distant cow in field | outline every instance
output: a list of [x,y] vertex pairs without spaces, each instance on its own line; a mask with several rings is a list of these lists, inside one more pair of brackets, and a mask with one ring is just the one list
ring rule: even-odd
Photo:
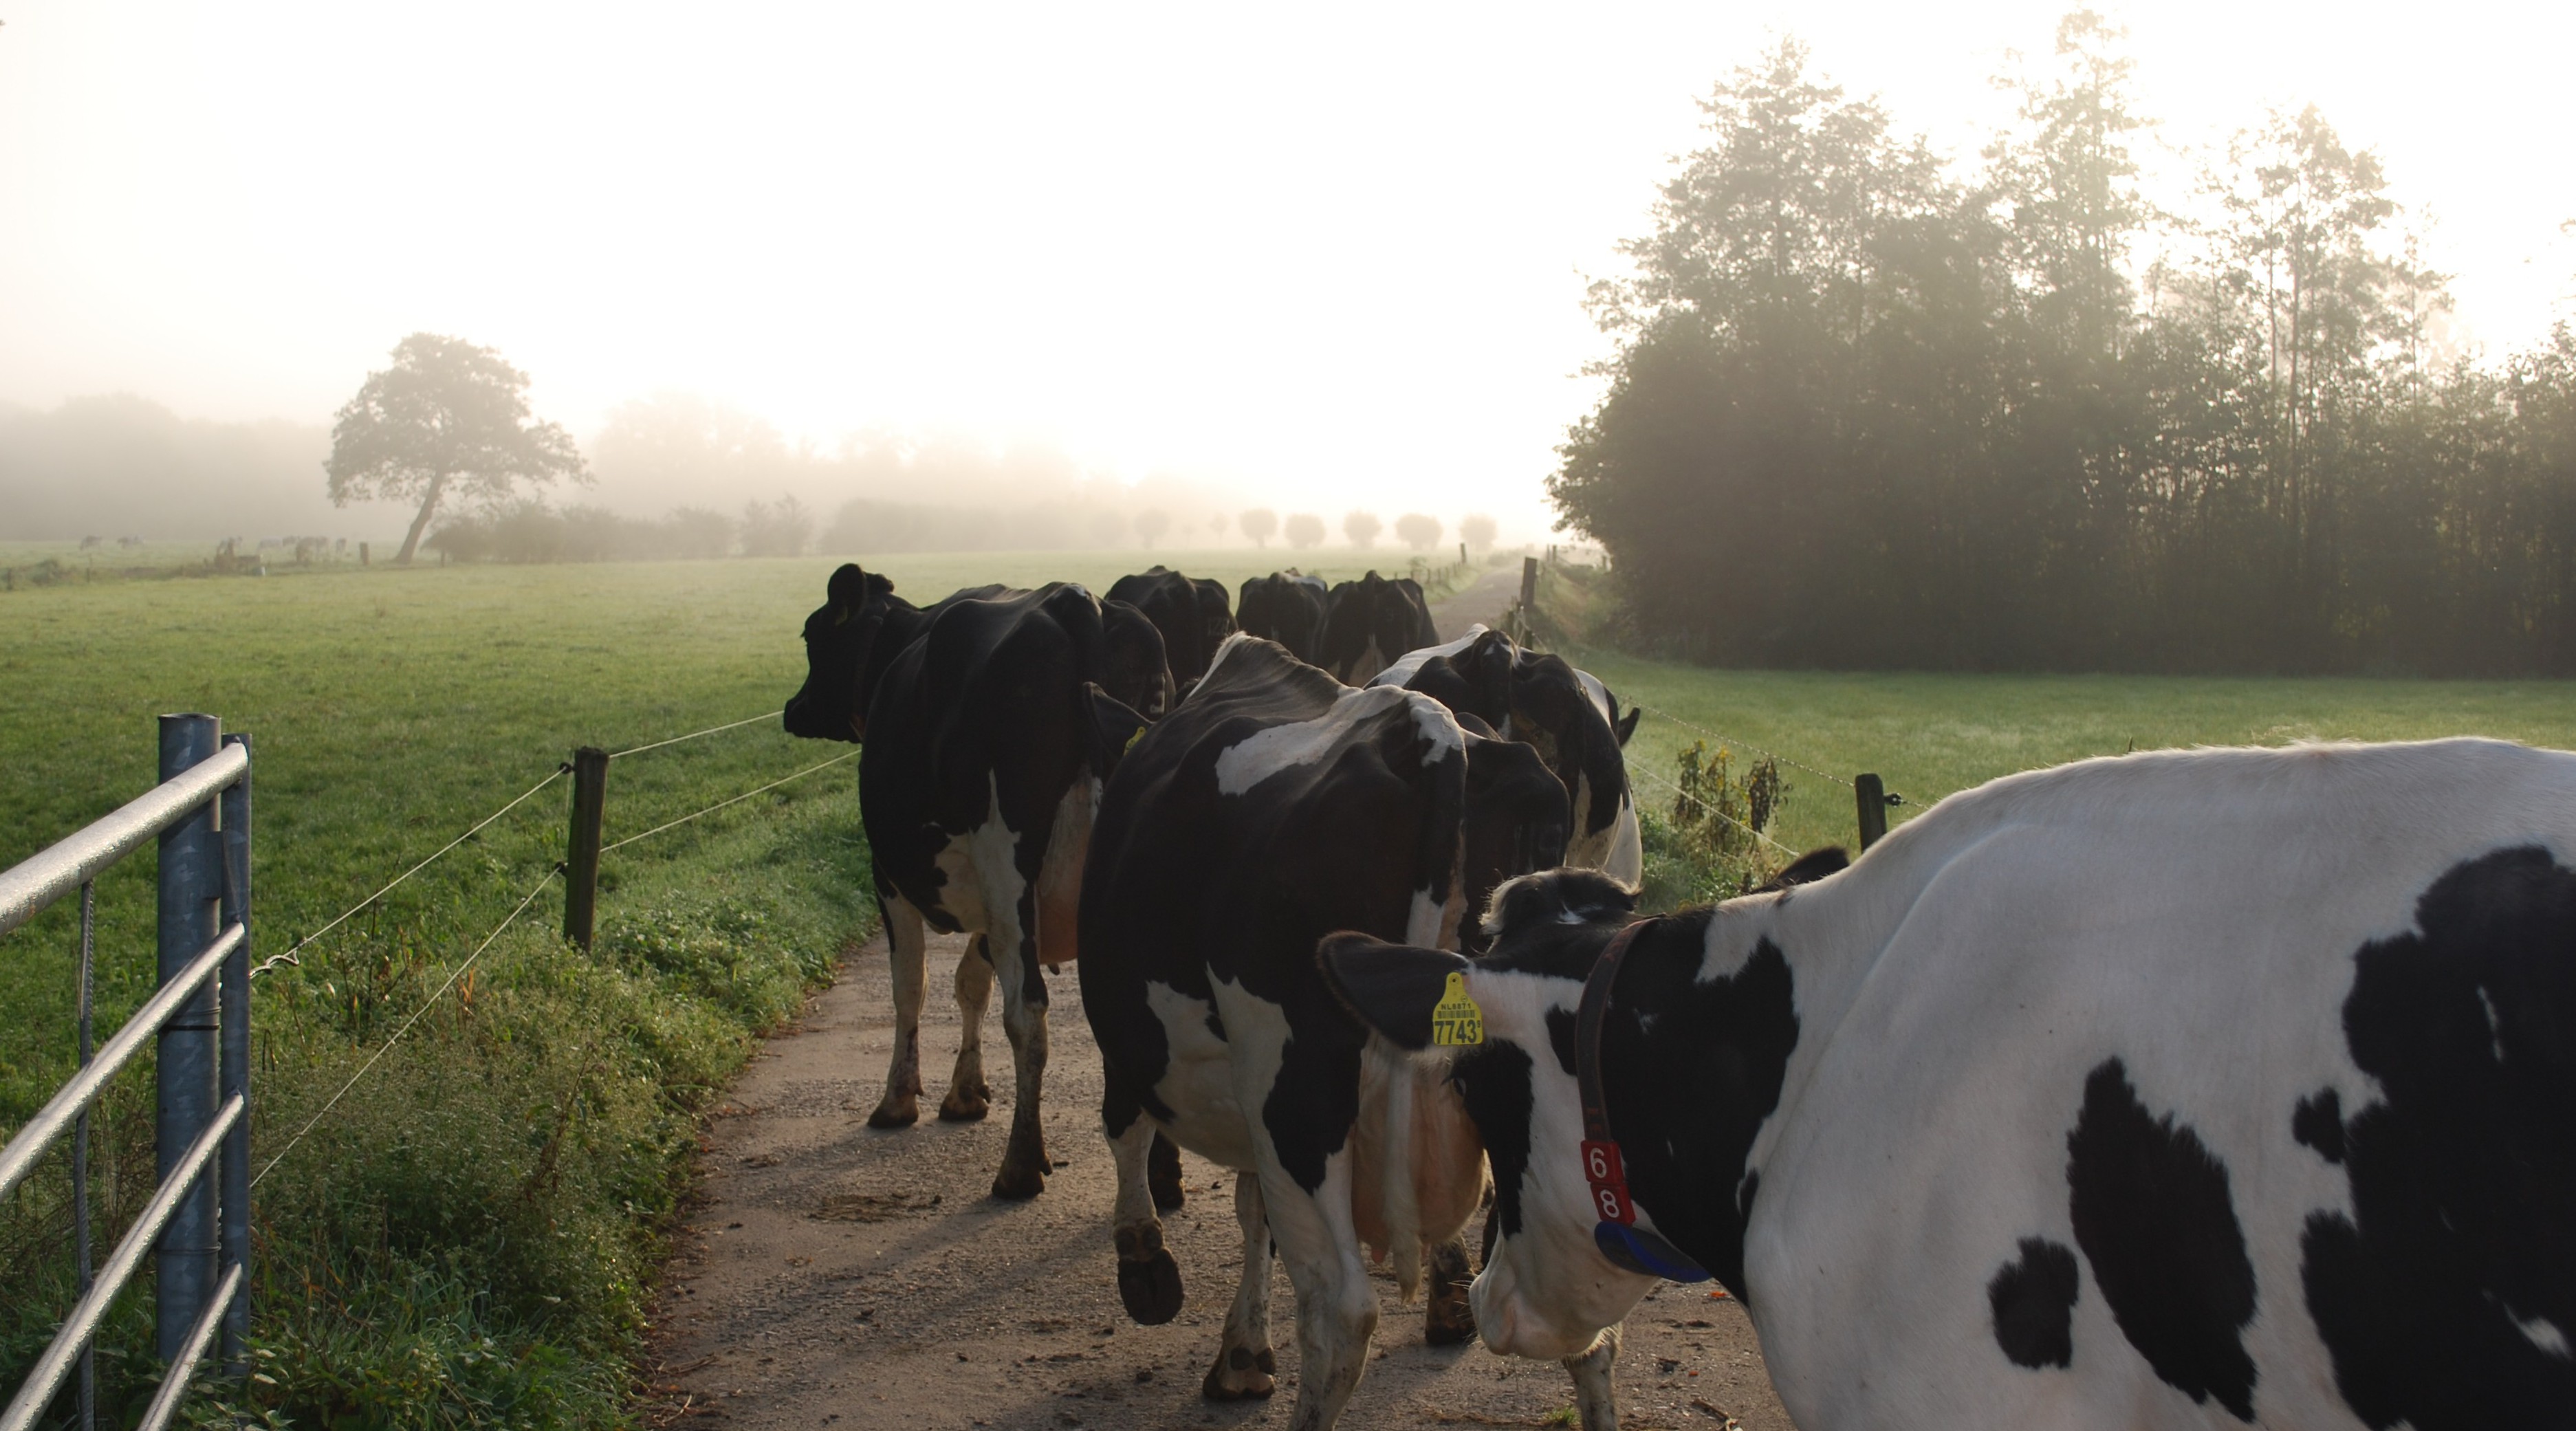
[[1334,1004],[1316,969],[1316,941],[1337,928],[1365,928],[1430,946],[1452,942],[1463,915],[1502,879],[1558,859],[1568,818],[1564,790],[1528,745],[1478,736],[1483,723],[1400,688],[1349,689],[1269,642],[1238,635],[1188,699],[1138,740],[1104,793],[1082,895],[1082,993],[1106,1068],[1103,1115],[1119,1178],[1115,1233],[1121,1298],[1138,1322],[1167,1323],[1181,1308],[1181,1280],[1148,1197],[1147,1154],[1159,1127],[1182,1146],[1238,1172],[1236,1206],[1245,1239],[1243,1275],[1203,1392],[1215,1399],[1269,1396],[1275,1386],[1267,1314],[1273,1240],[1296,1291],[1302,1383],[1295,1427],[1329,1426],[1360,1376],[1378,1307],[1361,1259],[1363,1243],[1392,1258],[1407,1299],[1416,1292],[1425,1248],[1452,1238],[1485,1188],[1481,1154],[1454,1100],[1392,1059],[1364,1059],[1364,1030]]
[[810,675],[784,712],[791,735],[860,742],[861,812],[890,949],[898,1030],[886,1088],[870,1126],[903,1127],[918,1119],[918,1026],[926,979],[924,926],[976,936],[955,977],[965,1037],[939,1116],[979,1120],[989,1109],[978,1032],[985,1003],[997,978],[1017,1075],[1013,1128],[993,1194],[1024,1199],[1040,1192],[1048,1169],[1038,1111],[1047,1047],[1043,969],[1076,957],[1075,908],[1101,782],[1129,740],[1168,700],[1171,685],[1158,632],[1139,612],[1066,583],[1023,592],[988,586],[959,592],[924,610],[895,596],[888,579],[845,564],[830,579],[826,603],[804,625]]
[[[1493,1162],[1500,1242],[1472,1291],[1482,1337],[1501,1352],[1560,1357],[1594,1346],[1661,1277],[1712,1276],[1746,1303],[1784,1407],[1805,1428],[2052,1427],[2540,1428],[2576,1423],[2576,755],[2463,740],[2394,746],[2195,751],[2103,759],[2001,780],[1938,804],[1846,870],[1805,886],[1632,925],[1625,890],[1591,873],[1555,872],[1509,884],[1494,903],[1492,951],[1478,959],[1356,935],[1327,940],[1320,957],[1332,988],[1389,1045],[1454,1082]],[[1434,1047],[1434,1013],[1459,983],[1482,1012],[1481,1044]]]
[[1386,579],[1372,569],[1361,579],[1338,584],[1331,593],[1317,657],[1314,661],[1346,684],[1363,684],[1404,653],[1440,643],[1419,584],[1410,578]]
[[1642,877],[1642,854],[1637,813],[1622,752],[1640,717],[1634,707],[1622,719],[1605,685],[1554,655],[1528,651],[1503,634],[1478,624],[1456,640],[1406,653],[1368,682],[1401,686],[1433,696],[1454,711],[1477,715],[1503,738],[1532,743],[1568,790],[1575,815],[1565,861],[1570,866],[1599,869],[1632,886]]
[[1321,577],[1275,572],[1267,576],[1247,578],[1242,584],[1237,610],[1239,630],[1275,642],[1303,661],[1319,665],[1324,622],[1330,593]]
[[1237,629],[1225,588],[1220,582],[1192,579],[1157,565],[1146,573],[1123,576],[1110,588],[1106,598],[1131,604],[1151,620],[1163,637],[1167,662],[1175,681],[1183,688],[1203,675],[1217,647]]

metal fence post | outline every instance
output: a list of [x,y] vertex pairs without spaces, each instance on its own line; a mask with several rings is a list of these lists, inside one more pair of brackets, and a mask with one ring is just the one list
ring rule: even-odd
[[[223,861],[222,922],[242,924],[245,933],[225,962],[219,979],[221,1019],[219,1107],[238,1093],[245,1107],[227,1136],[220,1163],[220,1270],[248,1264],[250,1223],[251,935],[252,777],[247,766],[239,781],[219,797]],[[249,1324],[250,1298],[247,1281],[226,1312],[220,1352],[227,1375],[247,1376],[245,1344]],[[252,754],[249,734],[225,734],[223,744],[242,746],[245,756]]]
[[[159,982],[170,982],[215,939],[222,880],[222,850],[211,802],[159,834],[157,949]],[[202,986],[157,1034],[156,1166],[166,1181],[214,1115],[218,1014],[214,988]],[[214,1287],[217,1246],[215,1181],[200,1177],[179,1204],[157,1244],[156,1349],[163,1361],[176,1360]],[[220,721],[204,714],[166,714],[159,718],[159,774],[166,782],[218,753]]]
[[1854,778],[1860,848],[1864,852],[1886,833],[1886,818],[1887,802],[1881,777],[1874,773],[1861,773]]
[[610,756],[598,747],[582,747],[575,752],[566,874],[567,878],[564,938],[588,950],[592,944],[596,890],[604,809],[604,787]]

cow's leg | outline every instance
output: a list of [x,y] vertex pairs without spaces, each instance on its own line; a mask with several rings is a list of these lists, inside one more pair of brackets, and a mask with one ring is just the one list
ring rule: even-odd
[[1022,900],[1005,926],[990,930],[986,946],[993,957],[994,975],[1003,992],[1002,1022],[1013,1051],[1015,1070],[1015,1102],[1010,1135],[1002,1165],[991,1187],[994,1197],[1023,1200],[1041,1193],[1050,1165],[1045,1149],[1041,1116],[1041,1092],[1048,1047],[1047,1012],[1048,995],[1030,921],[1030,901]]
[[892,1058],[882,1099],[867,1121],[870,1127],[902,1128],[918,1121],[917,1101],[922,1089],[919,1067],[918,1031],[926,984],[926,952],[924,922],[918,911],[900,896],[880,900],[881,915],[888,940],[896,1029]]
[[1464,1227],[1426,1250],[1429,1273],[1425,1313],[1426,1343],[1433,1346],[1458,1345],[1475,1338],[1476,1328],[1468,1291],[1475,1275],[1465,1247]]
[[1175,1261],[1164,1245],[1161,1224],[1148,1191],[1150,1148],[1164,1138],[1149,1119],[1133,1113],[1126,1128],[1107,1132],[1116,1176],[1113,1233],[1117,1254],[1117,1280],[1122,1301],[1130,1317],[1141,1325],[1161,1325],[1173,1320],[1183,1303],[1182,1285]]
[[1297,1332],[1300,1354],[1299,1397],[1290,1422],[1291,1431],[1320,1431],[1333,1425],[1360,1380],[1380,1308],[1361,1258],[1359,1237],[1351,1213],[1351,1154],[1347,1147],[1327,1158],[1322,1182],[1312,1193],[1298,1186],[1272,1156],[1265,1156],[1260,1192],[1271,1229],[1297,1295]]
[[1237,1173],[1235,1203],[1243,1240],[1242,1275],[1233,1305],[1229,1311],[1216,1361],[1203,1381],[1203,1396],[1215,1400],[1267,1399],[1274,1393],[1276,1364],[1267,1326],[1272,1273],[1272,1244],[1257,1174],[1250,1172]]
[[1177,1211],[1185,1204],[1186,1196],[1182,1169],[1178,1148],[1167,1135],[1158,1132],[1154,1139],[1147,1165],[1148,1181],[1154,1205],[1161,1212]]
[[977,1121],[987,1116],[990,1093],[983,1071],[980,1028],[995,980],[985,937],[978,935],[956,967],[955,986],[962,1028],[961,1043],[948,1090],[937,1114],[944,1121]]
[[1618,1423],[1613,1384],[1613,1365],[1621,1346],[1622,1327],[1616,1324],[1604,1331],[1591,1349],[1583,1354],[1565,1359],[1563,1363],[1573,1379],[1575,1403],[1583,1431],[1617,1431]]

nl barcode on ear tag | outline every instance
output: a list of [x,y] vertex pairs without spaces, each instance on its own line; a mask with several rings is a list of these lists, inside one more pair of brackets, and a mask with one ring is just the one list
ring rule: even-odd
[[1465,991],[1463,972],[1448,973],[1445,992],[1432,1013],[1432,1044],[1439,1046],[1469,1046],[1484,1042],[1482,1010]]

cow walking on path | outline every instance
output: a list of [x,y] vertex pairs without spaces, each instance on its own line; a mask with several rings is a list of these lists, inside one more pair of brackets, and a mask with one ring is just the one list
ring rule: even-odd
[[[1496,1351],[1559,1357],[1597,1346],[1659,1278],[1713,1277],[1747,1304],[1784,1405],[1810,1431],[1940,1427],[2542,1428],[2576,1423],[2576,754],[2460,739],[2422,744],[2152,753],[2009,777],[1941,802],[1838,875],[1680,915],[1632,924],[1626,890],[1594,874],[1563,870],[1509,884],[1493,904],[1491,950],[1478,959],[1355,933],[1327,941],[1320,956],[1330,987],[1385,1041],[1456,1084],[1493,1166],[1499,1243],[1472,1291],[1480,1334]],[[1480,1042],[1435,1047],[1435,1012],[1460,989],[1481,1011]]]
[[[897,1019],[896,1043],[882,1100],[868,1121],[878,1128],[913,1124],[922,1090],[917,1032],[926,979],[924,927],[975,934],[975,957],[959,962],[955,985],[966,1032],[939,1116],[963,1121],[985,1117],[990,1101],[979,1048],[981,1014],[996,982],[1003,992],[1002,1023],[1013,1053],[1016,1086],[1011,1139],[992,1191],[1001,1198],[1036,1196],[1049,1169],[1039,1112],[1047,1049],[1045,969],[1076,957],[1075,905],[1102,779],[1146,718],[1160,712],[1171,688],[1159,633],[1134,607],[1099,601],[1080,585],[1056,584],[1031,592],[978,587],[920,610],[894,595],[890,581],[845,564],[830,580],[826,603],[806,620],[809,678],[785,710],[790,734],[860,742],[861,814],[890,948]],[[1167,1202],[1179,1194],[1167,1168]]]
[[[1332,1002],[1315,966],[1316,941],[1335,929],[1368,929],[1424,946],[1453,944],[1461,918],[1501,879],[1560,859],[1568,820],[1565,791],[1529,745],[1479,736],[1484,724],[1398,687],[1349,688],[1269,642],[1240,636],[1227,643],[1194,693],[1139,740],[1104,793],[1081,901],[1083,998],[1105,1065],[1103,1123],[1118,1170],[1115,1234],[1120,1291],[1132,1317],[1153,1326],[1181,1309],[1181,1281],[1148,1195],[1147,1156],[1159,1128],[1185,1148],[1238,1171],[1236,1206],[1244,1237],[1243,1275],[1203,1392],[1218,1400],[1272,1394],[1275,1366],[1266,1323],[1274,1246],[1296,1291],[1301,1380],[1293,1427],[1328,1428],[1360,1378],[1378,1311],[1361,1248],[1391,1256],[1406,1300],[1415,1293],[1425,1248],[1449,1239],[1476,1208],[1484,1186],[1482,1158],[1452,1095],[1394,1060],[1368,1056],[1365,1030]],[[1606,1356],[1593,1380],[1606,1391]]]

